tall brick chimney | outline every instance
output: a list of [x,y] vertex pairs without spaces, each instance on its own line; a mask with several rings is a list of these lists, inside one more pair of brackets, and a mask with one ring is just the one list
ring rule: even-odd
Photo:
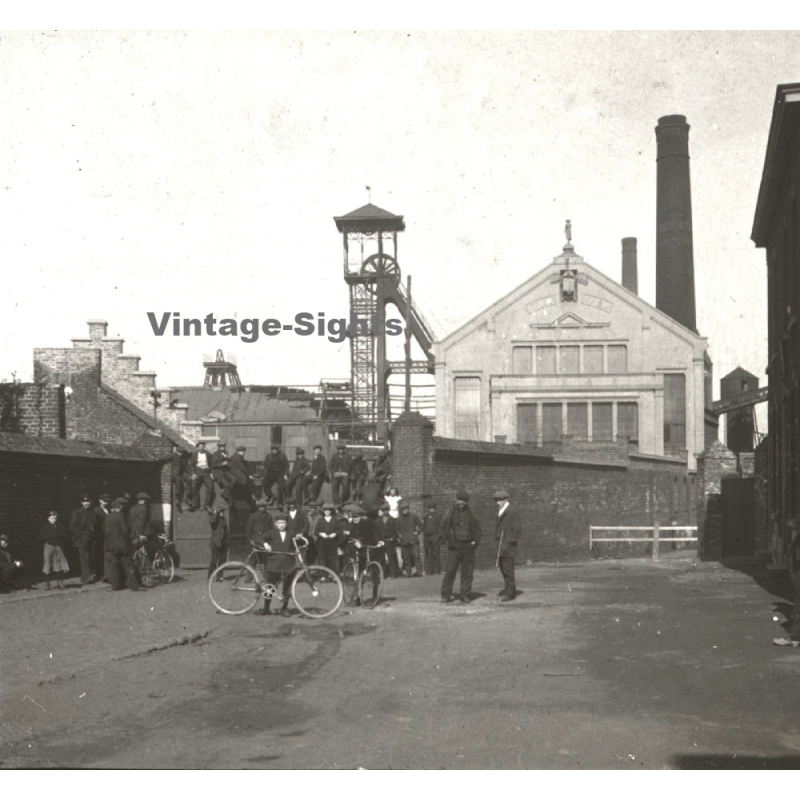
[[693,257],[692,220],[688,142],[689,125],[682,114],[661,117],[655,130],[657,142],[657,228],[656,251],[656,307],[681,324],[696,332],[696,318]]
[[637,248],[637,239],[634,237],[627,237],[622,239],[622,285],[632,292],[638,294]]

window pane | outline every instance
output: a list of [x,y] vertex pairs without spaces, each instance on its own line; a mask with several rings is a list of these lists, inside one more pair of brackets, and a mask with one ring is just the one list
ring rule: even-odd
[[556,350],[555,346],[537,346],[536,350],[537,364],[537,374],[555,374]]
[[589,345],[584,347],[584,373],[593,374],[599,374],[603,373],[603,346]]
[[536,404],[521,404],[517,406],[517,442],[537,443],[538,439],[537,416],[537,408]]
[[567,429],[568,435],[576,439],[584,440],[588,439],[588,403],[568,403],[567,408]]
[[480,377],[456,377],[455,382],[455,412],[454,416],[455,438],[480,439]]
[[686,448],[686,430],[685,375],[681,373],[664,374],[664,442],[666,451],[682,450]]
[[577,346],[561,346],[559,349],[559,374],[578,374],[580,370],[579,367],[579,354],[580,348]]
[[624,345],[609,345],[608,350],[608,373],[627,373],[627,347]]
[[544,403],[542,409],[543,413],[542,428],[543,441],[560,441],[562,434],[562,407],[560,403]]
[[617,431],[618,437],[623,437],[635,443],[638,443],[638,404],[634,402],[621,402],[617,404]]
[[593,430],[592,437],[593,441],[611,441],[613,433],[612,422],[612,413],[613,407],[612,403],[592,403],[592,426]]
[[519,346],[512,349],[512,374],[532,374],[532,347],[525,347]]

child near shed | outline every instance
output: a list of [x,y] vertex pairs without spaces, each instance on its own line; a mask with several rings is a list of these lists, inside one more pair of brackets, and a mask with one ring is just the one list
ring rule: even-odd
[[43,571],[46,582],[45,586],[47,590],[51,589],[50,576],[52,572],[56,580],[58,589],[64,589],[62,578],[66,576],[70,568],[64,553],[64,549],[69,541],[66,527],[58,519],[58,515],[55,510],[51,510],[48,515],[48,519],[43,524],[39,532],[39,540],[44,544],[43,559]]

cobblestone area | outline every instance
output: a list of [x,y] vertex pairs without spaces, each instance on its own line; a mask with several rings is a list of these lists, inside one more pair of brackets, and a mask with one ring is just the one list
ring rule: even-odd
[[184,640],[208,635],[217,619],[206,596],[205,572],[182,571],[173,583],[150,588],[143,592],[113,591],[105,584],[96,584],[91,587],[24,591],[2,596],[0,600],[0,633],[3,639],[0,654],[0,670],[6,682],[11,675],[17,688],[70,677],[83,670]]

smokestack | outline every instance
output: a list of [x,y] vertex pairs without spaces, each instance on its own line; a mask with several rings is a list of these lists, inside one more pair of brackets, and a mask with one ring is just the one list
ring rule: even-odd
[[681,324],[696,332],[696,323],[690,178],[688,143],[689,126],[683,115],[671,115],[660,118],[655,129],[657,142],[657,229],[656,252],[656,307]]
[[622,239],[622,286],[638,295],[637,251],[637,239],[634,237],[627,237]]

